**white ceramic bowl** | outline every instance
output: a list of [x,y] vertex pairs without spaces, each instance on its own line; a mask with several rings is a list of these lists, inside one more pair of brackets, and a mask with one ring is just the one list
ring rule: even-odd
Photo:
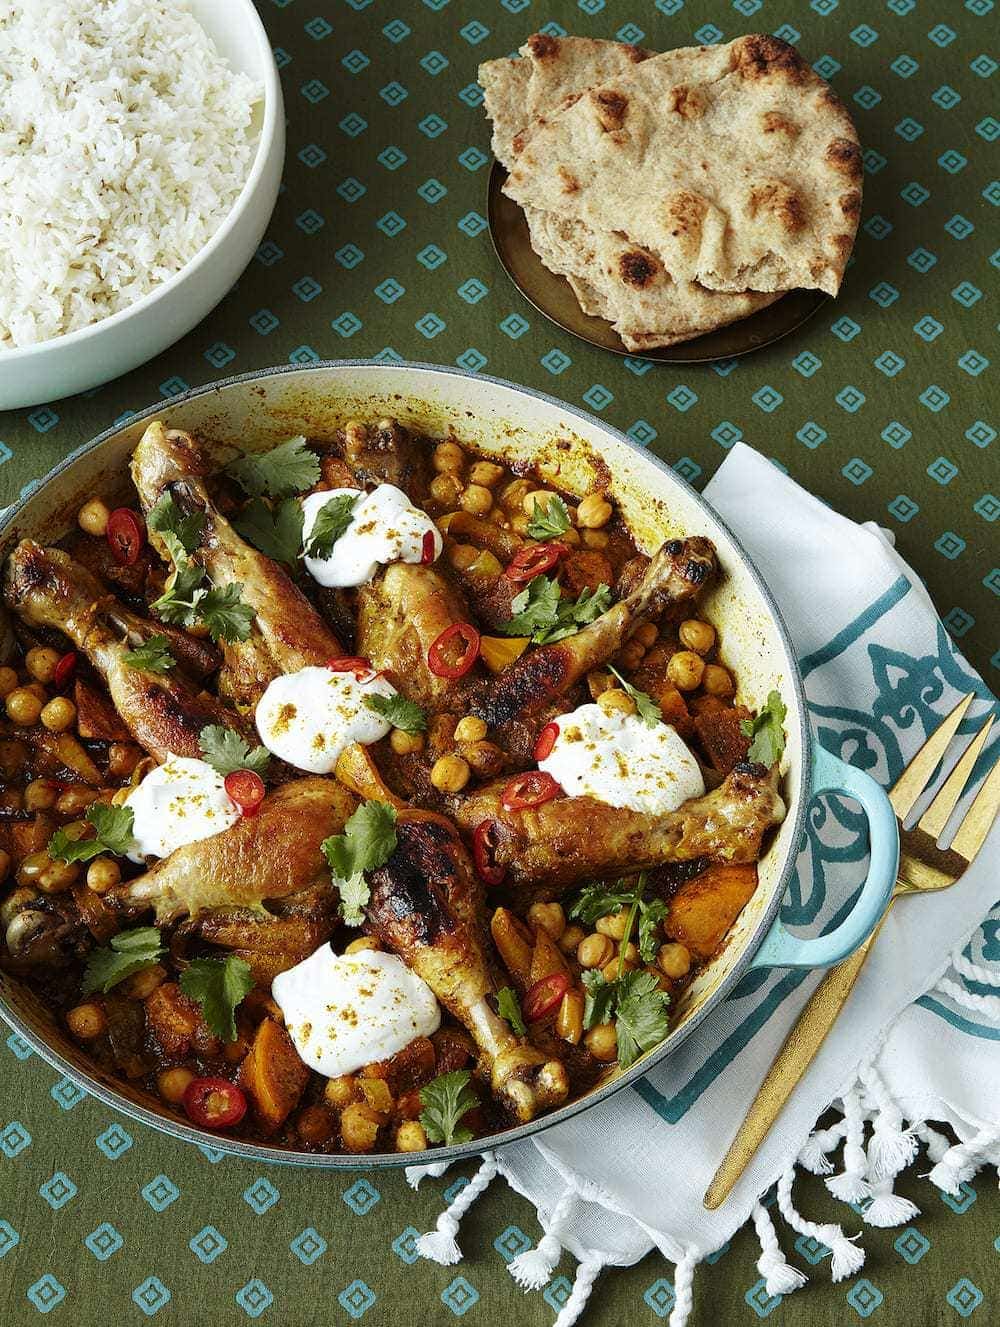
[[156,356],[200,322],[226,294],[251,259],[267,227],[278,195],[285,152],[285,125],[282,92],[268,37],[252,0],[191,0],[191,10],[233,67],[255,79],[264,89],[259,145],[248,178],[229,215],[203,249],[178,273],[129,307],[85,328],[30,346],[0,352],[0,410],[27,407],[84,391],[118,376]]

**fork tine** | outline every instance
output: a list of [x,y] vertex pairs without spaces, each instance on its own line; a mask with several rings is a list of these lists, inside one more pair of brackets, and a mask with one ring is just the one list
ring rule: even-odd
[[920,820],[919,828],[929,834],[936,840],[942,833],[964,790],[993,724],[992,714],[970,744]]
[[1000,811],[1000,759],[988,776],[959,827],[949,848],[970,862],[982,846],[993,823]]
[[943,721],[906,767],[889,793],[889,799],[899,819],[904,820],[929,783],[946,749],[958,728],[975,694],[971,692],[966,695]]

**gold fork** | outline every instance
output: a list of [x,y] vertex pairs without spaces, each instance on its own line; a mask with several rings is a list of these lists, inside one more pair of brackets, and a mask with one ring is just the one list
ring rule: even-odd
[[715,1211],[734,1187],[819,1050],[850,993],[892,904],[902,895],[940,890],[953,885],[979,851],[1000,808],[1000,761],[992,768],[946,850],[935,846],[963,792],[991,730],[993,715],[982,725],[916,826],[907,831],[902,824],[929,784],[975,695],[971,692],[959,702],[912,759],[888,795],[900,824],[900,860],[898,878],[882,919],[866,942],[841,964],[830,970],[812,995],[771,1066],[746,1117],[704,1196],[704,1207]]

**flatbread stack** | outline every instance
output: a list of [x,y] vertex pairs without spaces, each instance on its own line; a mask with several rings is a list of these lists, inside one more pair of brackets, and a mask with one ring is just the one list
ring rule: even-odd
[[843,104],[793,47],[771,36],[750,34],[723,46],[686,48],[659,54],[609,41],[535,34],[521,49],[521,58],[493,60],[479,67],[495,156],[509,172],[503,191],[524,209],[534,250],[546,266],[567,278],[584,312],[610,320],[628,349],[640,351],[684,341],[747,316],[796,288],[816,288],[836,295],[854,242],[861,206],[861,155],[856,132]]

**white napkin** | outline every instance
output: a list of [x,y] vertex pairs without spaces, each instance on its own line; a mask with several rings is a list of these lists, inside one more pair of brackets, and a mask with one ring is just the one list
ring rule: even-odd
[[[677,1265],[670,1327],[683,1327],[690,1311],[693,1268],[752,1218],[763,1247],[758,1266],[769,1295],[789,1293],[805,1279],[785,1262],[769,1212],[757,1201],[777,1182],[777,1208],[791,1228],[830,1247],[833,1279],[854,1275],[864,1262],[863,1247],[839,1225],[809,1223],[792,1205],[791,1188],[796,1161],[819,1174],[834,1170],[834,1152],[844,1146],[828,1185],[840,1199],[865,1206],[860,1218],[845,1208],[848,1226],[901,1224],[916,1215],[914,1205],[892,1193],[892,1177],[913,1161],[921,1143],[930,1154],[932,1181],[952,1193],[983,1164],[1000,1162],[1000,997],[1000,925],[982,921],[1000,894],[992,861],[1000,841],[996,826],[991,841],[960,882],[940,895],[902,901],[891,914],[838,1023],[735,1190],[716,1213],[704,1210],[702,1196],[778,1048],[822,974],[751,973],[669,1059],[638,1084],[538,1138],[487,1154],[480,1172],[418,1245],[425,1256],[456,1262],[458,1219],[498,1171],[536,1206],[546,1237],[509,1264],[518,1283],[533,1289],[547,1282],[564,1246],[581,1260],[573,1293],[555,1321],[558,1327],[574,1323],[601,1266],[632,1264],[655,1247]],[[921,584],[877,526],[862,527],[834,513],[751,448],[737,443],[704,493],[754,558],[783,612],[800,660],[815,735],[820,743],[888,785],[964,692],[977,693],[954,747],[960,749],[997,703],[953,646]],[[830,799],[811,811],[809,836],[782,911],[787,925],[822,926],[863,877],[866,827],[842,799]],[[814,1123],[834,1101],[840,1103],[841,1123],[814,1135]],[[953,1147],[926,1122],[949,1123],[963,1142]],[[993,740],[980,762],[980,774],[1000,757],[1000,740]],[[444,1172],[441,1164],[410,1169],[411,1182]]]

